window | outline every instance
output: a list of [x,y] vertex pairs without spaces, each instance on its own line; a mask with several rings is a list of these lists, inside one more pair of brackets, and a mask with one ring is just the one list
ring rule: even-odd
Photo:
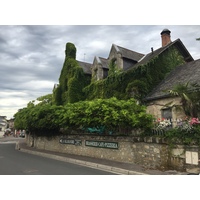
[[167,119],[173,120],[172,119],[172,109],[170,108],[166,108],[168,109],[163,109],[161,110],[161,114],[162,118]]
[[166,108],[168,109],[162,109],[161,111],[161,115],[162,119],[167,120],[169,122],[171,123],[168,125],[168,128],[173,127],[172,113],[172,109],[170,108]]

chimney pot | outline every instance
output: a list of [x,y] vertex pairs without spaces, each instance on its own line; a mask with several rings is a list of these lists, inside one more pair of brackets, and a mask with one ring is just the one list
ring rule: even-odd
[[162,46],[163,47],[170,43],[171,41],[171,34],[170,36],[171,31],[167,29],[165,29],[161,32]]

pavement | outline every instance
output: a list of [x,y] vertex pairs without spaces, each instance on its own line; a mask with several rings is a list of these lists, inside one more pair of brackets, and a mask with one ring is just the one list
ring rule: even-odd
[[57,160],[76,164],[89,167],[112,172],[117,174],[126,175],[184,175],[188,174],[185,172],[181,172],[174,170],[163,171],[154,169],[146,169],[143,167],[137,164],[132,163],[128,163],[113,161],[85,156],[57,152],[45,150],[37,149],[36,148],[27,146],[25,139],[21,138],[16,138],[12,136],[8,136],[10,137],[0,138],[0,144],[4,143],[16,143],[16,150],[18,150],[22,152],[28,153],[53,159]]

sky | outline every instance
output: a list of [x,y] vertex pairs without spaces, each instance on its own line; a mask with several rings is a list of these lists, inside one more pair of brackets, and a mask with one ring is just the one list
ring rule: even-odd
[[[200,37],[200,26],[196,19],[200,18],[195,16],[191,20],[187,17],[180,17],[185,21],[177,21],[179,17],[176,7],[171,7],[170,16],[168,12],[165,17],[159,18],[163,10],[158,7],[154,10],[148,10],[149,1],[145,2],[147,6],[141,10],[146,13],[147,17],[140,17],[141,13],[140,9],[133,10],[131,6],[127,6],[131,1],[125,0],[123,5],[119,5],[113,8],[113,4],[103,0],[99,4],[89,8],[84,7],[90,1],[79,1],[75,0],[71,3],[64,6],[61,0],[57,0],[59,9],[55,9],[53,1],[48,1],[48,10],[46,3],[42,4],[41,1],[33,1],[40,2],[40,6],[29,1],[14,1],[8,0],[1,6],[0,19],[0,115],[6,116],[9,120],[21,108],[26,107],[29,102],[41,96],[52,93],[53,85],[58,82],[65,56],[65,46],[67,42],[71,42],[76,46],[77,52],[76,60],[92,63],[95,56],[107,58],[112,45],[113,44],[141,53],[146,54],[150,52],[152,47],[156,49],[161,47],[161,38],[160,33],[164,28],[168,28],[171,32],[171,40],[173,41],[180,38],[183,43],[195,60],[200,58],[200,42],[195,39]],[[182,3],[182,11],[188,11],[188,4]],[[144,4],[144,0],[133,4],[139,8]],[[20,2],[27,8],[19,7]],[[127,12],[122,12],[124,4]],[[195,6],[192,11],[199,11]],[[174,1],[168,0],[171,4]],[[173,19],[173,23],[168,19]],[[150,3],[156,2],[154,0]],[[12,8],[10,6],[12,1]]]
[[149,53],[152,47],[156,49],[161,47],[161,38],[160,33],[164,28],[168,28],[171,32],[171,40],[173,41],[180,38],[183,43],[194,59],[200,59],[200,42],[196,40],[200,35],[200,25],[112,25],[1,25],[0,28],[0,115],[6,116],[11,119],[17,110],[26,106],[28,102],[34,100],[38,97],[51,93],[55,83],[58,83],[58,81],[65,57],[65,46],[67,42],[71,42],[76,46],[77,52],[76,60],[92,63],[95,56],[107,58],[112,44],[115,44],[125,48],[145,54]]

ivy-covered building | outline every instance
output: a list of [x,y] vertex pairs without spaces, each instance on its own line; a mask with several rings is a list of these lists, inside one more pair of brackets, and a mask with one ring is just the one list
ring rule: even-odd
[[122,47],[112,44],[108,58],[95,57],[93,62],[92,69],[92,80],[95,81],[101,80],[105,78],[109,75],[109,71],[111,70],[116,71],[125,71],[129,69],[133,66],[138,63],[138,61],[145,55]]
[[194,60],[180,39],[176,39],[175,41],[171,41],[171,31],[165,28],[161,33],[161,47],[155,50],[152,48],[148,54],[139,53],[114,44],[112,44],[108,58],[104,58],[95,56],[92,64],[79,61],[76,60],[76,49],[74,45],[70,43],[67,43],[65,52],[66,56],[59,80],[59,82],[54,89],[54,99],[57,105],[61,105],[65,103],[71,103],[83,100],[93,100],[99,98],[104,99],[114,97],[121,99],[128,99],[133,97],[139,101],[140,103],[148,105],[148,111],[158,117],[162,117],[163,107],[152,109],[152,97],[149,96],[162,81],[172,76],[173,70],[176,69],[178,73],[180,66],[184,68],[190,66],[185,63],[190,63]]
[[119,45],[112,44],[108,58],[103,58],[96,56],[95,57],[92,66],[91,64],[91,68],[93,80],[100,80],[104,79],[108,76],[108,72],[112,66],[115,66],[115,70],[127,71],[128,70],[144,64],[148,62],[155,57],[160,55],[161,54],[165,51],[172,47],[172,46],[176,48],[183,57],[186,63],[187,62],[194,60],[186,48],[183,44],[180,39],[178,39],[173,42],[171,40],[170,32],[168,29],[164,29],[161,33],[161,44],[162,44],[161,48],[154,50],[151,47],[151,52],[145,55],[145,54],[130,50],[123,47],[117,46]]

